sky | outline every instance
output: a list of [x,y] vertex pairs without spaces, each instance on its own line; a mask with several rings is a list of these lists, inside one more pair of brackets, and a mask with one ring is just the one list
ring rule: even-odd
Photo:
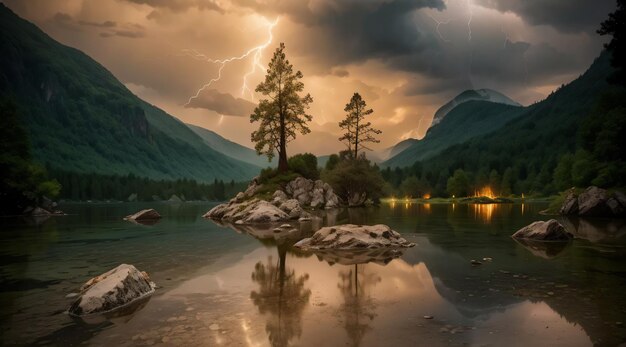
[[345,148],[338,140],[341,133],[337,123],[345,116],[344,107],[354,92],[359,92],[374,111],[369,120],[381,132],[380,143],[370,146],[375,150],[383,150],[404,139],[424,137],[436,109],[466,89],[490,88],[502,92],[524,106],[540,101],[562,84],[570,82],[584,72],[598,55],[607,39],[596,34],[599,24],[615,7],[614,0],[108,0],[4,0],[5,4],[21,16],[33,22],[56,40],[85,52],[108,69],[135,94],[183,121],[210,129],[229,139],[251,147],[250,134],[257,125],[249,123],[249,116],[260,96],[253,90],[263,78],[267,64],[280,42],[285,42],[287,58],[304,76],[305,91],[312,95],[310,134],[299,137],[288,146],[289,153],[311,152],[319,155],[333,153]]

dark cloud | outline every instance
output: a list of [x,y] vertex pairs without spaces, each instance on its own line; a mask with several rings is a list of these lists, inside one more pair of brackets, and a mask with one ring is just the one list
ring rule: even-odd
[[114,31],[102,32],[98,36],[105,38],[113,37],[115,36],[127,38],[142,38],[146,36],[145,32],[141,31],[123,30],[112,30]]
[[332,75],[339,77],[347,77],[349,76],[349,72],[345,69],[339,68],[335,68],[337,69],[333,69],[331,73],[332,73]]
[[212,10],[217,12],[224,13],[224,9],[219,5],[217,1],[209,0],[124,0],[133,3],[147,5],[153,7],[153,8],[168,9],[175,12],[185,11],[191,8],[197,8],[201,10]]
[[242,98],[237,98],[227,93],[222,93],[214,89],[210,89],[202,92],[198,98],[192,99],[190,103],[184,107],[191,108],[202,108],[214,111],[222,115],[246,117],[252,113],[255,107],[255,104]]
[[321,30],[327,37],[336,40],[335,50],[333,54],[337,63],[346,63],[374,58],[394,56],[401,54],[408,54],[423,49],[429,38],[416,27],[414,20],[415,11],[425,8],[444,9],[445,5],[443,0],[402,0],[388,1],[382,0],[310,1],[306,3],[299,1],[287,1],[233,0],[237,4],[267,15],[287,15],[295,22]]
[[599,23],[606,18],[608,13],[612,11],[616,6],[616,0],[475,0],[475,3],[480,5],[498,10],[502,12],[512,12],[518,15],[531,25],[549,25],[562,32],[571,32],[594,31],[599,27]]
[[113,21],[96,22],[86,21],[81,20],[77,23],[84,26],[90,26],[104,28],[112,28],[117,26],[117,23]]

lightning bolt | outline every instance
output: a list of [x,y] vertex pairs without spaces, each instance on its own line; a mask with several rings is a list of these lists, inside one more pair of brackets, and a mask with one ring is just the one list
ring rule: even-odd
[[273,29],[278,23],[279,18],[276,18],[276,20],[272,22],[267,21],[268,38],[263,44],[251,48],[239,56],[235,56],[223,59],[213,59],[192,49],[184,49],[182,53],[195,59],[218,65],[218,69],[217,76],[213,78],[198,89],[195,94],[190,97],[184,106],[188,106],[194,99],[198,98],[202,91],[221,79],[223,69],[231,62],[243,60],[251,56],[252,56],[252,61],[250,70],[244,74],[242,79],[241,94],[243,98],[248,91],[252,100],[254,97],[253,91],[248,87],[248,78],[252,75],[259,69],[262,71],[266,69],[261,63],[262,53],[273,41]]
[[471,42],[472,40],[472,34],[471,25],[473,17],[473,13],[471,0],[468,0],[467,3],[469,16],[468,19],[467,28],[468,26],[468,42]]
[[444,42],[450,42],[450,40],[444,38],[441,33],[439,29],[442,24],[445,25],[449,24],[451,20],[452,19],[448,19],[444,21],[442,21],[437,19],[433,16],[431,14],[427,13],[427,14],[436,24],[436,31],[440,39]]

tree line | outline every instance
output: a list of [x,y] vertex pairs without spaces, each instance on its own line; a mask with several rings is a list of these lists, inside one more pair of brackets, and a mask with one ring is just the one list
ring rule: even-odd
[[58,196],[61,199],[76,201],[84,201],[88,200],[103,201],[107,200],[118,201],[160,201],[178,197],[182,200],[203,200],[222,201],[233,196],[246,187],[247,183],[236,182],[232,180],[228,182],[216,179],[211,183],[204,183],[189,179],[169,180],[156,180],[137,176],[133,174],[121,175],[106,175],[91,173],[78,173],[49,168],[50,176],[55,178],[63,188]]

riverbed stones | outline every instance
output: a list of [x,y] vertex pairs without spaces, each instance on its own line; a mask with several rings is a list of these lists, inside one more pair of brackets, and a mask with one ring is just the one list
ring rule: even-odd
[[142,221],[152,221],[157,220],[161,218],[161,216],[156,210],[152,209],[145,209],[133,214],[125,217],[124,220],[141,222]]
[[127,305],[139,300],[147,297],[154,293],[156,286],[150,279],[147,273],[140,271],[132,265],[126,264],[122,264],[117,267],[105,273],[95,277],[86,282],[80,289],[80,296],[73,302],[68,311],[71,315],[80,316],[108,312]]
[[388,226],[382,224],[370,226],[362,225],[346,224],[330,227],[325,227],[318,230],[312,237],[303,239],[294,245],[296,248],[317,250],[330,249],[340,250],[355,249],[370,249],[390,247],[401,248],[416,246],[408,241],[395,231]]
[[513,238],[518,239],[523,239],[537,241],[568,241],[572,239],[573,235],[565,230],[565,229],[555,218],[547,221],[537,221],[519,230],[512,235]]

